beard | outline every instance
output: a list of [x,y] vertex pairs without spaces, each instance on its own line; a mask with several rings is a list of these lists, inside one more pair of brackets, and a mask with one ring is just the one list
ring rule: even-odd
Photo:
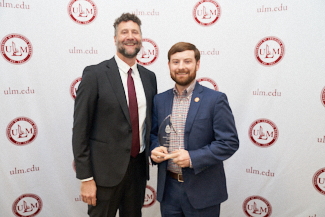
[[[141,49],[142,43],[135,40],[128,40],[124,42],[117,41],[117,46],[118,52],[122,54],[124,57],[129,58],[134,58],[138,53]],[[123,45],[125,43],[136,43],[137,46],[136,47],[133,52],[129,53],[128,53]]]
[[[177,70],[176,73],[171,75],[171,77],[176,83],[177,84],[182,86],[186,86],[190,84],[196,77],[196,68],[195,66],[194,72],[191,73],[190,74],[188,69],[181,70]],[[186,79],[182,79],[182,80],[177,78],[176,75],[178,73],[189,73],[187,78]]]

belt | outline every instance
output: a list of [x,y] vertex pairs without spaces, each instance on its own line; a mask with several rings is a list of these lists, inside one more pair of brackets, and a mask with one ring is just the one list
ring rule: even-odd
[[174,178],[175,179],[179,182],[184,182],[182,174],[179,174],[168,171],[170,177]]

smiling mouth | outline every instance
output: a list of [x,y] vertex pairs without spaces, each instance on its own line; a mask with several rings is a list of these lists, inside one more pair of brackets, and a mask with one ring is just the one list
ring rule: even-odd
[[176,71],[176,75],[182,75],[180,76],[185,75],[189,74],[189,70],[183,69],[181,70],[177,71],[179,72]]
[[138,44],[138,42],[124,42],[123,44],[127,46],[133,46]]

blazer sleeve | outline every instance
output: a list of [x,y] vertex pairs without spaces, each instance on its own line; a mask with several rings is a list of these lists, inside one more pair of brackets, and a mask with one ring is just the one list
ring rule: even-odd
[[94,114],[96,109],[97,101],[97,80],[96,76],[91,67],[86,67],[84,70],[81,82],[78,88],[77,93],[75,100],[74,115],[73,131],[72,142],[74,158],[75,159],[76,175],[78,179],[85,179],[93,176],[91,167],[90,150],[89,140],[93,121]]
[[[225,94],[221,93],[221,94],[215,102],[212,116],[213,120],[213,125],[212,123],[214,138],[210,144],[203,145],[200,149],[194,150],[189,151],[190,156],[195,174],[197,174],[202,171],[203,171],[211,166],[218,164],[225,160],[229,158],[238,150],[239,146],[239,142],[237,132],[233,115],[228,102],[227,98]],[[207,126],[206,130],[210,130]]]

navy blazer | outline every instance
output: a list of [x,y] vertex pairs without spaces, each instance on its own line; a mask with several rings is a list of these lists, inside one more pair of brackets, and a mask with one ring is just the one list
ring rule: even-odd
[[[239,142],[233,116],[225,94],[202,86],[197,82],[193,93],[185,125],[184,142],[185,149],[188,150],[192,163],[193,168],[182,168],[184,182],[183,186],[191,204],[195,209],[200,209],[219,204],[228,198],[226,186],[226,181],[223,162],[234,154],[239,149]],[[159,126],[166,116],[171,115],[174,95],[172,88],[163,93],[159,94],[154,97],[153,113],[152,116],[151,144],[150,151],[159,146],[157,135]],[[158,201],[162,202],[167,170],[167,161],[158,164],[158,176],[157,197]]]

